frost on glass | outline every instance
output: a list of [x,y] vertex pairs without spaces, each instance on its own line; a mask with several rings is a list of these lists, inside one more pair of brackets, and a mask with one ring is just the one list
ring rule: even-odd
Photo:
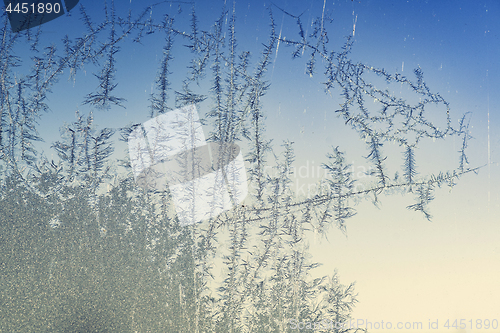
[[[1,288],[0,331],[64,332],[101,331],[135,332],[290,332],[290,320],[347,323],[357,299],[353,284],[342,285],[336,273],[329,276],[313,276],[318,263],[308,256],[307,239],[310,234],[325,235],[332,225],[345,232],[349,219],[356,214],[355,203],[366,198],[376,203],[381,196],[396,193],[415,195],[415,203],[407,207],[431,218],[429,207],[438,186],[454,186],[461,176],[477,169],[469,168],[466,149],[470,137],[466,115],[454,128],[448,103],[425,84],[420,67],[409,77],[377,68],[375,64],[355,63],[350,57],[354,42],[349,36],[337,50],[328,41],[343,39],[327,29],[330,18],[320,12],[310,33],[305,32],[300,17],[273,5],[269,6],[269,31],[261,49],[252,54],[238,44],[237,19],[234,6],[224,7],[210,25],[200,23],[194,4],[178,3],[178,11],[167,2],[128,12],[107,0],[96,19],[81,3],[73,21],[82,32],[68,33],[59,42],[43,40],[41,30],[12,31],[5,13],[0,30],[0,161],[1,175],[0,214]],[[306,74],[313,76],[324,73],[322,89],[341,93],[342,104],[331,109],[365,143],[373,182],[359,189],[341,144],[325,154],[324,170],[329,174],[328,190],[308,198],[298,197],[291,187],[294,158],[293,142],[274,143],[266,129],[263,98],[273,86],[267,73],[279,44],[290,46],[292,58],[306,58]],[[128,101],[119,92],[117,78],[121,69],[116,57],[129,47],[148,43],[147,35],[160,36],[162,42],[157,73],[149,73],[153,83],[147,120],[120,128],[98,127],[93,114],[118,107],[126,109]],[[59,79],[62,85],[68,75],[71,80],[90,80],[96,89],[81,92],[80,108],[72,122],[60,125],[60,138],[52,143],[53,159],[36,148],[41,139],[36,124],[58,97],[50,93]],[[456,168],[429,174],[419,170],[415,150],[426,140],[446,140],[457,137],[461,143]],[[370,82],[370,74],[407,87],[421,100],[415,105]],[[427,105],[441,104],[446,126],[438,129],[427,117]],[[297,30],[297,35],[285,36],[275,30],[274,13],[295,22],[288,28]],[[178,69],[173,64],[179,54],[190,56],[188,72],[181,72],[182,82],[173,82]],[[387,143],[397,143],[401,155],[385,155],[384,148]],[[385,164],[394,159],[402,168],[392,175]],[[366,100],[376,101],[376,110],[366,108]],[[127,146],[125,154],[114,148]],[[345,328],[342,332],[355,332],[355,328]],[[95,75],[85,79],[87,70]]]

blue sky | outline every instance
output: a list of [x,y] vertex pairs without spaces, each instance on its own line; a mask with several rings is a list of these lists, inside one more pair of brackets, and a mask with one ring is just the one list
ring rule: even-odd
[[[382,320],[395,322],[439,320],[442,324],[447,319],[494,319],[500,306],[500,289],[497,282],[500,277],[500,249],[498,245],[500,206],[500,93],[500,64],[497,59],[500,52],[500,1],[382,1],[366,0],[292,1],[276,0],[274,4],[293,14],[303,13],[301,18],[306,28],[310,29],[311,20],[324,12],[334,19],[327,27],[333,49],[339,50],[346,36],[354,33],[353,60],[413,78],[413,69],[420,67],[431,91],[440,93],[450,104],[454,126],[463,113],[470,112],[471,135],[476,138],[469,143],[470,167],[486,165],[479,173],[464,176],[451,193],[446,189],[439,190],[431,208],[433,223],[404,208],[413,202],[411,197],[390,196],[382,198],[380,210],[365,202],[358,206],[358,214],[347,223],[347,236],[334,229],[330,230],[329,240],[310,239],[315,260],[325,263],[317,273],[330,273],[337,267],[344,284],[356,280],[360,303],[354,311],[354,317],[378,322]],[[368,167],[362,156],[368,155],[358,136],[345,127],[334,111],[338,108],[340,91],[324,92],[321,70],[312,78],[305,74],[305,59],[291,60],[291,49],[281,44],[275,51],[272,69],[267,75],[272,87],[263,100],[268,134],[277,147],[285,138],[295,142],[297,169],[302,166],[319,166],[332,145],[345,151],[356,171]],[[148,118],[148,100],[162,54],[163,38],[159,33],[144,37],[142,45],[125,42],[118,57],[117,94],[127,99],[126,108],[113,107],[108,111],[93,110],[98,126],[118,128],[132,122],[145,122]],[[47,142],[44,148],[50,157],[48,146],[63,123],[73,121],[75,111],[88,112],[89,106],[81,106],[82,98],[98,85],[92,74],[96,69],[89,65],[72,81],[64,74],[49,97],[50,112],[40,120],[40,132]],[[276,25],[282,36],[297,37],[297,29],[292,20],[266,1],[236,1],[238,49],[251,51],[256,63],[269,30],[268,7],[272,7]],[[445,142],[425,142],[417,153],[419,167],[429,171],[454,168],[458,162],[459,143],[452,139]],[[76,37],[80,34],[82,24],[74,10],[74,15],[57,19],[44,25],[44,39],[57,45],[65,32]],[[186,21],[191,5],[176,2],[157,4],[150,14],[158,19],[164,11],[176,15],[179,28],[189,29]],[[207,30],[219,15],[223,3],[198,1],[195,5],[202,30]],[[173,91],[181,88],[187,64],[182,40],[178,39],[171,79]],[[130,8],[135,16],[143,6],[156,2],[131,0],[117,10],[123,15]],[[395,94],[409,99],[415,98],[406,87],[390,87]],[[387,162],[396,167],[403,164],[395,146],[387,151],[397,154]],[[312,176],[296,178],[297,189],[318,179]],[[103,15],[91,2],[81,1],[92,15]]]

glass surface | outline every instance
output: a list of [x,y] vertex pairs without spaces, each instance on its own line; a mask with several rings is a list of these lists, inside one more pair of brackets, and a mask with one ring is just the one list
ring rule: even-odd
[[33,26],[19,27],[24,10],[39,9],[37,2],[4,1],[0,37],[0,332],[417,332],[498,332],[500,328],[500,245],[500,153],[500,71],[500,3],[496,1],[380,1],[368,0],[312,1],[66,1],[42,2],[44,12],[55,2],[65,14],[49,13]]

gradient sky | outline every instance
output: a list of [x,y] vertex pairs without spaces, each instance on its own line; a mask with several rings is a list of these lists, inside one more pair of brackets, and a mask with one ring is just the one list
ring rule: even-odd
[[[499,239],[500,233],[500,72],[500,1],[430,1],[320,0],[293,1],[277,0],[273,3],[293,14],[301,13],[304,26],[310,29],[311,20],[321,14],[323,8],[335,20],[327,26],[333,49],[339,50],[346,36],[354,33],[353,60],[412,77],[412,70],[420,65],[431,91],[438,92],[450,103],[455,127],[462,113],[470,112],[470,130],[473,137],[468,150],[471,167],[486,165],[477,175],[466,175],[450,193],[447,188],[439,189],[430,207],[433,221],[427,221],[419,214],[404,208],[413,202],[411,196],[382,196],[380,210],[368,202],[361,202],[356,216],[347,222],[347,236],[332,227],[326,240],[310,239],[314,260],[324,263],[316,274],[331,274],[337,267],[342,283],[356,282],[360,302],[354,311],[354,318],[377,322],[423,322],[425,332],[429,321],[439,320],[440,329],[432,332],[454,332],[443,328],[446,319],[485,320],[500,319],[500,251]],[[305,59],[291,60],[291,49],[281,44],[275,52],[275,61],[267,77],[273,86],[263,100],[268,134],[277,147],[285,138],[295,142],[296,168],[304,167],[302,177],[296,176],[297,189],[318,179],[311,172],[325,161],[325,155],[334,145],[347,152],[347,159],[358,173],[368,166],[363,158],[367,152],[355,133],[344,127],[334,112],[340,102],[339,91],[323,92],[321,71],[312,78],[304,74]],[[117,94],[127,98],[126,109],[115,107],[106,112],[94,111],[96,123],[103,127],[118,128],[132,122],[145,122],[148,118],[148,99],[161,57],[163,36],[155,34],[145,38],[142,45],[126,42],[118,58]],[[51,157],[48,146],[63,123],[73,121],[75,111],[88,112],[89,108],[81,105],[84,96],[98,84],[89,67],[72,82],[63,77],[49,98],[50,112],[40,120],[40,133],[46,139],[45,152]],[[252,61],[257,61],[269,30],[268,1],[236,1],[238,50],[249,50],[254,54]],[[421,171],[449,170],[457,166],[459,143],[452,139],[445,142],[427,142],[417,152],[417,163]],[[82,25],[76,14],[45,24],[44,38],[57,44],[63,33],[78,35]],[[199,0],[195,5],[202,29],[207,29],[220,14],[222,4],[214,6]],[[177,24],[186,26],[190,5],[176,3],[156,5],[151,15],[158,16],[165,11],[178,15]],[[294,21],[273,8],[277,28],[283,36],[298,37]],[[182,51],[175,54],[175,65],[172,69],[172,89],[180,89],[186,70]],[[143,6],[158,2],[130,0],[119,12],[123,14],[130,8],[136,14]],[[412,98],[411,93],[404,87],[389,87],[397,96]],[[395,146],[394,154],[387,164],[398,167],[403,163]],[[89,2],[81,0],[92,15],[103,15]]]

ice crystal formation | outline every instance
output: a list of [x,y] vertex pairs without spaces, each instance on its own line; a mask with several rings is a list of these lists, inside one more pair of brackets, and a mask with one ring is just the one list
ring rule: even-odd
[[[77,36],[68,33],[59,43],[45,42],[42,26],[13,33],[4,13],[0,30],[0,147],[1,188],[0,211],[1,285],[0,331],[20,331],[20,327],[29,327],[31,331],[210,332],[289,332],[289,320],[347,322],[357,298],[352,285],[341,285],[336,274],[329,277],[314,277],[311,270],[319,265],[308,255],[307,238],[312,233],[326,234],[334,226],[345,232],[350,217],[356,214],[354,203],[367,197],[376,203],[382,195],[398,192],[415,196],[415,203],[407,207],[431,218],[429,207],[437,186],[454,186],[461,175],[476,170],[469,168],[466,153],[469,132],[465,115],[455,128],[448,102],[426,85],[420,67],[409,77],[352,60],[353,37],[334,36],[328,29],[329,18],[322,12],[314,22],[312,32],[306,34],[300,15],[270,5],[267,39],[259,52],[252,54],[238,44],[238,20],[234,4],[223,8],[211,26],[202,27],[193,2],[164,1],[137,12],[122,13],[114,2],[106,0],[100,18],[91,17],[83,2],[72,13],[83,33]],[[94,121],[94,114],[112,108],[127,108],[127,99],[119,94],[119,61],[120,52],[132,44],[140,48],[154,34],[163,42],[157,72],[150,75],[154,84],[145,118],[152,118],[188,104],[202,105],[210,143],[238,143],[244,150],[250,192],[243,205],[194,225],[182,227],[175,213],[169,191],[149,191],[136,185],[127,155],[116,150],[120,139],[123,143],[140,123],[118,128],[101,128]],[[307,76],[323,76],[321,89],[340,94],[343,103],[331,109],[365,144],[373,182],[359,190],[341,144],[325,153],[324,168],[329,175],[326,192],[307,198],[296,197],[291,184],[291,172],[295,157],[292,142],[274,143],[266,132],[264,96],[273,87],[268,75],[278,44],[287,46],[296,62],[304,61]],[[36,124],[58,98],[50,91],[68,77],[80,83],[83,71],[93,72],[94,90],[81,92],[80,111],[73,122],[62,125],[59,139],[51,144],[58,157],[53,159],[36,148],[41,139]],[[429,174],[419,171],[417,149],[424,140],[445,140],[454,136],[462,141],[455,169]],[[408,87],[421,100],[414,105],[372,82],[371,78]],[[440,105],[446,126],[438,129],[428,117],[428,105]],[[178,52],[189,55],[190,65],[181,82],[177,82],[179,68],[174,66]],[[298,35],[285,36],[277,33],[274,15],[283,16]],[[397,143],[402,155],[390,156],[383,153],[386,143]],[[392,175],[385,164],[396,160],[402,167]],[[330,39],[344,41],[341,49],[332,49]],[[175,12],[166,10],[173,4]]]

